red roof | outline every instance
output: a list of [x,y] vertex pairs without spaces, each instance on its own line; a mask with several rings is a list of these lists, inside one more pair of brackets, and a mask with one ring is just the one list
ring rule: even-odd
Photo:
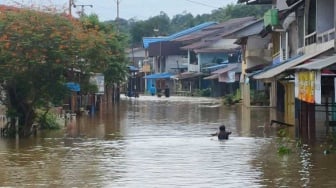
[[19,11],[20,9],[16,7],[12,6],[2,5],[0,5],[0,12],[7,11]]

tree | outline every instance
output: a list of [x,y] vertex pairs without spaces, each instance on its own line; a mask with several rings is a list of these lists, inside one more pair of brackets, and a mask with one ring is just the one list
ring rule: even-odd
[[[8,114],[12,119],[9,128],[9,133],[15,133],[14,126],[14,117],[19,118],[19,136],[29,136],[31,132],[31,128],[36,118],[36,110],[40,108],[47,108],[51,105],[61,104],[64,97],[68,94],[68,90],[65,85],[66,79],[66,72],[73,68],[79,69],[83,73],[88,73],[92,71],[100,71],[104,72],[108,65],[115,63],[114,56],[122,56],[121,51],[114,48],[119,45],[118,37],[114,32],[110,33],[98,28],[99,23],[93,16],[91,21],[85,20],[80,21],[63,15],[46,13],[38,11],[23,9],[13,11],[0,12],[0,61],[1,87],[6,95],[3,101],[8,110]],[[111,72],[112,75],[117,72]],[[120,57],[120,61],[124,60]]]
[[[211,14],[206,14],[198,15],[194,16],[190,13],[183,12],[182,14],[177,14],[170,20],[166,13],[162,12],[157,16],[152,17],[146,20],[142,20],[138,21],[133,19],[128,20],[129,24],[128,23],[129,28],[128,30],[125,23],[122,31],[129,33],[131,39],[130,42],[132,46],[140,46],[142,42],[142,37],[166,36],[197,25],[202,23],[211,21],[214,22],[223,22],[234,18],[238,18],[250,16],[254,16],[258,18],[261,18],[267,10],[272,7],[269,5],[254,5],[230,4],[225,7],[213,10]],[[159,29],[157,33],[152,30]]]
[[92,48],[88,48],[86,54],[81,54],[85,57],[92,61],[88,64],[91,65],[90,69],[91,71],[104,73],[105,78],[105,82],[108,86],[108,84],[118,83],[124,80],[127,73],[127,69],[126,58],[124,50],[127,45],[128,38],[125,34],[116,31],[116,29],[113,24],[109,23],[102,23],[98,21],[98,17],[95,15],[88,16],[84,16],[81,20],[84,24],[84,30],[91,30],[95,34],[91,41],[92,42],[86,41],[87,44],[96,43],[97,39],[101,40],[100,45],[96,45]]
[[174,31],[179,31],[183,30],[187,28],[193,27],[195,25],[194,22],[194,18],[192,14],[190,13],[186,13],[186,12],[183,14],[178,14],[173,17],[171,21],[171,29]]

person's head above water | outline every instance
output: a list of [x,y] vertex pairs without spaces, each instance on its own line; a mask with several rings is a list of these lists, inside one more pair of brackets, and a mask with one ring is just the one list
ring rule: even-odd
[[220,131],[225,131],[226,127],[225,129],[225,125],[221,125],[219,128]]

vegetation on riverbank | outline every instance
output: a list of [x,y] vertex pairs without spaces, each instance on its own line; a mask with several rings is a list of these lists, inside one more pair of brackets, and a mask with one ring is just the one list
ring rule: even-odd
[[223,97],[223,104],[226,105],[232,105],[240,102],[241,100],[241,91],[242,90],[238,89],[235,94],[230,94]]
[[6,106],[9,122],[6,128],[10,133],[18,131],[19,137],[25,137],[31,135],[31,131],[35,122],[40,121],[49,127],[54,127],[55,123],[51,123],[49,115],[39,117],[36,109],[45,109],[51,106],[56,106],[63,104],[63,100],[71,94],[66,85],[67,82],[80,82],[83,86],[85,82],[89,82],[89,79],[84,79],[87,73],[103,73],[105,77],[105,83],[106,85],[118,82],[125,79],[127,72],[127,64],[124,50],[127,44],[125,35],[117,32],[112,25],[105,25],[99,22],[98,18],[95,16],[88,17],[84,16],[79,19],[74,19],[64,15],[54,13],[23,9],[6,10],[0,13],[0,62],[2,62],[0,69],[2,95],[1,102]]

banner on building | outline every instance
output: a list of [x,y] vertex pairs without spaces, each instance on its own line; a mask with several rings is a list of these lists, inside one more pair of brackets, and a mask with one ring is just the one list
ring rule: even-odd
[[303,71],[296,73],[295,86],[295,95],[299,100],[304,101],[310,103],[315,103],[315,97],[316,93],[315,89],[316,83],[316,72],[314,71]]
[[94,74],[94,75],[90,77],[90,83],[96,85],[97,85],[98,91],[96,94],[104,94],[105,85],[104,80],[104,75],[102,74]]
[[321,100],[322,96],[321,98],[322,93],[321,88],[321,71],[318,71],[314,73],[316,74],[315,77],[315,103],[317,104],[321,104]]
[[230,71],[226,72],[222,74],[220,74],[218,80],[219,82],[234,83],[236,80],[236,76],[235,71]]
[[142,67],[142,72],[149,73],[151,68],[149,64],[144,64]]

